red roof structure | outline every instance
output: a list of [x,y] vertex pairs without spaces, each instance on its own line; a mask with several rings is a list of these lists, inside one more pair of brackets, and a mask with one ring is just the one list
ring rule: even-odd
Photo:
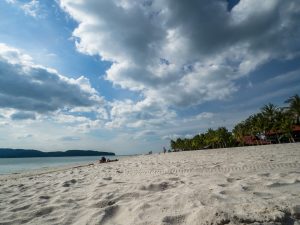
[[[280,131],[274,131],[270,130],[272,131],[266,132],[266,135],[270,135],[279,134],[283,133],[283,132],[279,130]],[[300,125],[293,125],[292,130],[292,132],[300,132]]]
[[244,144],[249,145],[264,145],[271,144],[271,142],[270,141],[262,140],[258,138],[255,136],[244,136],[243,139]]

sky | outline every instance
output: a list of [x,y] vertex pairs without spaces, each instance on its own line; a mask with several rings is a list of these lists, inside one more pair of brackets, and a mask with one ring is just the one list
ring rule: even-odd
[[89,149],[107,151],[112,151],[118,154],[130,154],[161,151],[164,146],[169,147],[170,139],[191,137],[208,129],[226,126],[230,131],[235,124],[256,112],[264,105],[270,102],[282,107],[286,98],[300,93],[300,0],[192,0],[188,1],[174,0],[48,0],[2,0],[0,4],[0,147],[37,149],[47,151],[74,149]]

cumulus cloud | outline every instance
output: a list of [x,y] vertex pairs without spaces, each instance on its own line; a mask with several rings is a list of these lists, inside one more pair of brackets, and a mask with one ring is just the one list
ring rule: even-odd
[[153,101],[149,99],[144,100],[136,103],[130,99],[123,101],[115,101],[110,103],[110,121],[106,123],[106,128],[118,128],[122,127],[133,128],[140,128],[161,127],[171,122],[176,116],[175,111],[169,110],[162,104],[158,101]]
[[[52,112],[61,109],[67,109],[79,107],[92,107],[96,105],[101,105],[103,102],[102,98],[98,95],[97,91],[91,87],[88,79],[82,76],[76,79],[65,77],[54,70],[39,65],[35,65],[29,56],[24,54],[18,50],[4,44],[0,44],[0,108],[10,108],[25,111],[43,113]],[[13,115],[11,119],[24,118],[30,114],[28,112],[20,114]]]
[[[178,107],[196,105],[206,101],[226,98],[238,90],[237,80],[255,70],[261,65],[273,59],[290,59],[299,54],[300,46],[299,37],[300,3],[296,0],[285,1],[273,0],[242,0],[233,9],[228,11],[227,1],[194,0],[189,2],[178,0],[151,0],[147,1],[129,0],[116,1],[94,0],[87,1],[75,0],[60,0],[61,7],[80,23],[73,33],[78,51],[91,55],[99,55],[102,59],[112,61],[112,66],[106,73],[106,78],[114,84],[133,91],[138,91],[142,93],[146,101],[159,101],[167,107],[174,106]],[[118,124],[125,123],[119,119]]]
[[18,112],[14,113],[9,117],[13,120],[26,120],[30,119],[31,120],[35,120],[36,118],[36,117],[35,113],[29,112]]

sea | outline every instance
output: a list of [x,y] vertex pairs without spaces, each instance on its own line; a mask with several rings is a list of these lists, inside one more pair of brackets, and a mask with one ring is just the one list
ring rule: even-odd
[[[102,157],[100,156],[78,156],[74,157],[44,157],[22,158],[0,158],[0,175],[7,174],[12,174],[16,173],[29,172],[35,170],[53,168],[65,166],[73,166],[85,164],[92,163],[100,159]],[[120,158],[123,156],[105,156],[106,158],[113,159]]]

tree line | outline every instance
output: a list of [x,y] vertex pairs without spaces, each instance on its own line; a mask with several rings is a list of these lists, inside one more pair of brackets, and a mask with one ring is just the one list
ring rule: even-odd
[[235,125],[231,133],[226,127],[220,127],[214,130],[210,128],[204,133],[198,134],[191,138],[179,138],[170,141],[170,146],[173,151],[184,150],[182,151],[190,150],[194,150],[210,148],[220,148],[242,146],[249,144],[244,137],[251,137],[255,144],[279,143],[300,141],[298,136],[295,136],[294,131],[295,125],[300,125],[300,96],[297,94],[284,101],[288,105],[284,107],[278,107],[274,104],[270,103],[262,107],[258,113],[251,115],[245,120]]

